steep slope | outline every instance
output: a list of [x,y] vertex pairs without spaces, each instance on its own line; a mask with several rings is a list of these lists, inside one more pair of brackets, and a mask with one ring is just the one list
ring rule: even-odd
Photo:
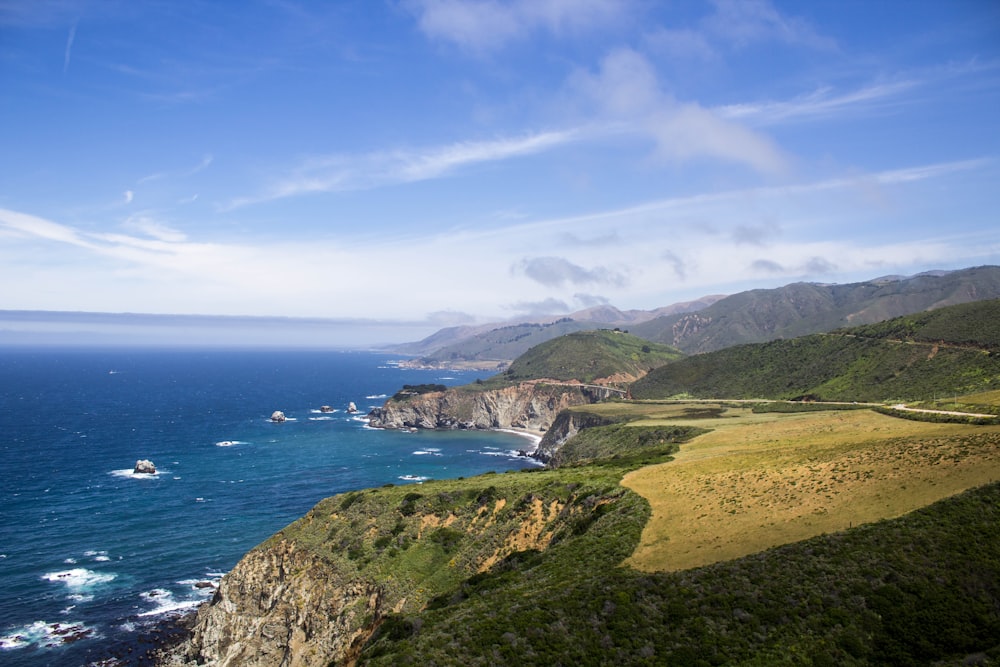
[[445,390],[393,397],[369,414],[369,425],[380,428],[522,428],[543,431],[549,428],[560,411],[570,406],[587,404],[626,394],[622,386],[642,376],[650,369],[682,357],[679,352],[669,347],[648,342],[620,331],[601,330],[573,333],[538,345],[514,361],[507,371],[484,382]]
[[810,283],[797,283],[774,289],[753,290],[729,296],[697,312],[660,318],[630,327],[632,332],[644,338],[674,346],[689,354],[713,351],[740,344],[787,338],[828,331],[841,327],[872,323],[908,314],[950,305],[1000,297],[1000,267],[985,266],[956,271],[921,275],[905,278],[888,277],[865,282],[841,285],[825,285]]
[[760,398],[788,399],[806,396],[822,400],[873,401],[930,399],[948,392],[965,394],[1000,388],[1000,299],[947,307],[878,324],[760,344],[741,345],[688,358],[656,369],[631,387],[634,398],[662,398],[682,394],[698,397]]
[[467,480],[437,481],[416,486],[390,487],[353,492],[330,498],[250,552],[223,579],[214,600],[200,608],[192,637],[163,661],[168,664],[212,664],[221,667],[280,665],[304,667],[351,663],[372,633],[392,617],[382,634],[404,632],[406,615],[453,600],[463,582],[487,580],[487,573],[502,573],[540,560],[542,554],[568,576],[577,565],[605,567],[626,557],[637,540],[646,513],[641,498],[617,485],[621,470],[544,471],[509,475],[485,475]]

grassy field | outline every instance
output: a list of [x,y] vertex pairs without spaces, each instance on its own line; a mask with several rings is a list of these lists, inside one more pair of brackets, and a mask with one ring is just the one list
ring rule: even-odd
[[976,486],[1000,479],[1000,427],[925,423],[897,419],[865,410],[784,414],[774,413],[754,414],[749,405],[704,402],[666,403],[621,403],[587,407],[589,411],[642,417],[629,423],[635,426],[690,425],[713,430],[683,445],[673,461],[636,470],[626,475],[622,484],[648,499],[653,513],[644,530],[640,544],[625,564],[647,572],[682,570],[736,558],[776,546],[902,514]]

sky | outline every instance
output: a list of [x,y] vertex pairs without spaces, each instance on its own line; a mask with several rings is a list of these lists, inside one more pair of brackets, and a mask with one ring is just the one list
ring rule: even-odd
[[622,309],[651,309],[704,296],[806,281],[834,283],[1000,262],[1000,4],[992,0],[907,1],[405,0],[339,1],[0,0],[0,310],[327,318],[343,324],[380,322],[388,339],[454,325],[574,311],[606,303]]

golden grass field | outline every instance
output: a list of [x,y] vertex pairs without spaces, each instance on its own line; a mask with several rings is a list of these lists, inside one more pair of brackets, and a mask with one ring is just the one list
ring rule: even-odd
[[719,416],[704,418],[712,408],[721,409],[721,404],[700,402],[683,404],[623,403],[589,406],[608,413],[628,412],[643,417],[634,425],[689,424],[714,429],[682,446],[674,461],[635,470],[624,477],[623,484],[649,500],[653,515],[644,530],[641,542],[626,564],[643,571],[670,571],[690,568],[751,554],[771,547],[889,517],[895,517],[951,495],[1000,478],[1000,426],[974,426],[908,421],[864,410],[755,414],[747,407],[726,407]]

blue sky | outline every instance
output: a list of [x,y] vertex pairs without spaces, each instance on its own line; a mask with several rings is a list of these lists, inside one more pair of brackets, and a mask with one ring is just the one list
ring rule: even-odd
[[0,309],[243,315],[383,320],[436,327],[543,312],[558,314],[602,303],[645,310],[697,297],[798,281],[847,282],[885,275],[1000,263],[1000,4],[987,0],[879,2],[658,2],[646,0],[388,0],[383,2],[0,0],[0,293]]

